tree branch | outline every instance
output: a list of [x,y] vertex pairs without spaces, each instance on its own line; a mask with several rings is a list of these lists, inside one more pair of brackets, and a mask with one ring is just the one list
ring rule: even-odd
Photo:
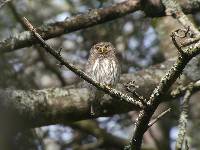
[[[157,17],[164,16],[166,15],[163,7],[159,0],[158,3],[153,3],[153,1],[149,0],[148,1],[147,3],[139,0],[127,0],[127,1],[113,5],[109,7],[97,9],[94,9],[84,14],[78,15],[77,15],[66,20],[61,22],[57,22],[46,25],[44,25],[36,29],[43,39],[47,40],[48,39],[56,37],[64,34],[73,32],[78,30],[83,29],[94,26],[95,25],[107,22],[112,20],[117,19],[126,15],[134,12],[139,10],[143,10],[146,11],[146,15],[152,17]],[[33,37],[32,37],[30,32],[26,31],[19,34],[17,36],[11,37],[0,42],[0,48],[1,52],[11,52],[17,49],[23,48],[37,43],[37,40]],[[187,13],[193,13],[199,11],[200,7],[200,1],[196,0],[195,2],[190,2],[182,4],[182,6],[183,10]],[[151,13],[147,11],[151,10]]]
[[[52,23],[47,25],[42,26],[38,28],[37,29],[38,32],[42,37],[44,40],[59,36],[63,34],[64,34],[87,28],[92,26],[110,21],[121,17],[132,12],[139,10],[140,6],[140,0],[129,0],[124,2],[123,2],[112,6],[101,9],[93,9],[84,14],[77,15],[73,17],[66,19],[65,21]],[[13,51],[13,50],[25,47],[30,46],[38,42],[35,38],[31,36],[31,33],[27,31],[28,32],[23,32],[17,36],[15,37],[11,37],[3,42],[1,42],[0,46],[1,52],[6,52]]]
[[[200,53],[200,43],[199,41],[195,44],[190,46],[185,49],[184,50],[178,47],[177,47],[176,43],[174,43],[178,49],[179,50],[179,54],[177,59],[173,66],[171,68],[161,80],[159,84],[154,90],[150,97],[148,102],[148,106],[143,110],[141,110],[136,122],[135,125],[133,137],[131,143],[130,149],[134,150],[138,150],[141,149],[142,139],[144,134],[148,128],[148,124],[151,118],[151,117],[161,102],[166,93],[172,85],[181,74],[183,70],[189,61],[198,54]],[[193,29],[195,28],[189,20],[185,15],[179,7],[178,2],[177,4],[175,0],[171,1],[167,0],[162,1],[166,8],[166,10],[170,10],[171,14],[174,17],[179,20],[180,23],[185,27],[189,27],[191,26],[191,28],[194,33],[194,34],[199,35],[199,33],[197,29]],[[175,36],[173,33],[172,38],[172,40],[174,35]],[[180,14],[178,15],[173,15],[175,14]],[[173,42],[177,42],[175,41],[173,39]]]
[[184,145],[184,141],[185,137],[187,124],[188,120],[189,108],[189,101],[192,94],[193,87],[192,83],[186,92],[185,95],[183,99],[182,108],[179,121],[179,130],[178,137],[176,141],[176,150],[181,150]]
[[[82,88],[73,88],[69,86],[65,88],[55,88],[40,90],[21,90],[5,89],[7,90],[0,89],[0,116],[1,120],[0,126],[5,125],[5,128],[1,128],[0,129],[10,129],[14,128],[19,131],[20,130],[54,124],[68,124],[76,121],[90,119],[91,117],[90,113],[89,94],[89,90]],[[145,98],[148,98],[166,71],[175,61],[166,61],[166,62],[132,74],[125,74],[120,77],[120,82],[116,88],[123,92],[125,91],[124,84],[128,82],[135,81],[135,84],[139,86],[135,91]],[[94,117],[106,116],[110,116],[116,114],[124,113],[135,110],[139,110],[139,107],[134,107],[127,102],[117,101],[108,97],[104,97],[101,101],[103,102],[100,110],[102,110],[99,115]],[[188,77],[183,74],[183,78],[181,78],[174,84],[174,88],[177,89],[181,83],[184,88],[192,79]],[[171,98],[177,98],[184,95],[185,89],[175,90],[179,92],[173,92],[172,96],[166,96],[161,100],[171,100]],[[194,85],[196,90],[200,90],[200,82],[196,82]]]

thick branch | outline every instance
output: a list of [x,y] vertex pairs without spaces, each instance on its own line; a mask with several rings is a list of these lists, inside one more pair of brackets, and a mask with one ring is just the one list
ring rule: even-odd
[[[90,112],[89,95],[89,91],[86,89],[74,89],[71,87],[67,87],[62,89],[58,88],[47,89],[41,90],[26,90],[28,91],[8,89],[4,90],[0,90],[0,116],[1,120],[0,126],[4,123],[9,130],[11,129],[7,127],[9,125],[18,130],[22,130],[28,128],[33,128],[47,125],[56,124],[71,123],[75,121],[89,119],[91,118]],[[123,84],[131,81],[135,81],[135,84],[140,87],[136,90],[139,94],[145,97],[149,97],[151,93],[156,86],[159,82],[160,78],[164,75],[167,69],[172,65],[174,61],[167,61],[165,63],[151,67],[148,69],[140,71],[134,74],[125,74],[121,77],[120,82],[116,87],[121,91],[123,91]],[[134,110],[138,110],[138,107],[133,107],[129,104],[125,102],[117,101],[107,97],[102,98],[103,103],[101,109],[102,111],[99,116],[108,116],[116,114],[123,113]],[[181,86],[177,83],[185,84],[191,81],[191,78],[183,75],[184,77],[179,79],[174,88]],[[177,97],[175,95],[181,96],[185,90],[183,88],[183,92],[178,92],[177,94],[173,94],[173,97]],[[200,87],[199,84],[195,87]],[[165,98],[169,101],[168,97]]]
[[[57,22],[39,27],[37,30],[42,37],[42,38],[47,39],[53,38],[59,36],[63,34],[70,33],[78,30],[87,28],[92,26],[110,21],[124,16],[130,13],[134,12],[138,10],[142,10],[146,11],[147,16],[155,17],[160,16],[165,16],[165,12],[163,7],[158,0],[158,3],[154,3],[150,0],[146,4],[146,2],[141,4],[142,1],[138,0],[128,0],[127,1],[105,8],[98,9],[94,9],[84,14],[79,15],[69,18],[66,20],[61,22]],[[11,37],[1,42],[0,43],[0,48],[1,52],[10,52],[20,48],[23,48],[37,43],[37,40],[33,37],[31,36],[30,32],[26,31],[21,33],[14,37]],[[193,13],[199,11],[200,7],[200,1],[196,0],[195,2],[191,2],[185,3],[182,6],[183,10],[187,13]]]
[[[112,20],[119,18],[129,13],[139,10],[140,6],[139,0],[129,0],[106,8],[100,9],[95,9],[91,10],[84,14],[77,15],[73,17],[69,18],[64,21],[60,22],[56,22],[51,24],[45,25],[41,27],[37,28],[37,30],[42,37],[44,39],[48,39],[62,35],[68,33],[93,26],[99,24]],[[16,49],[25,47],[30,46],[36,43],[38,41],[33,37],[32,37],[30,32],[27,31],[22,33],[15,37],[12,37],[6,40],[0,44],[0,48],[2,52],[8,52]]]

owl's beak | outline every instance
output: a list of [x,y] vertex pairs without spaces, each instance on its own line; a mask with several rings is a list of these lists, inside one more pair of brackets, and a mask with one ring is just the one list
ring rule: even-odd
[[101,47],[99,51],[101,52],[99,53],[104,53],[105,50],[104,49],[106,48],[102,47]]

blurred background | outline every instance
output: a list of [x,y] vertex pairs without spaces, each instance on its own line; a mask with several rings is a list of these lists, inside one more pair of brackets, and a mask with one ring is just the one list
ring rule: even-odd
[[[116,20],[95,26],[48,40],[47,43],[56,49],[62,48],[62,57],[83,69],[88,57],[90,48],[96,43],[102,41],[109,41],[116,47],[119,59],[122,66],[122,73],[133,73],[155,64],[161,63],[176,56],[176,51],[171,41],[169,34],[175,29],[179,27],[178,23],[169,17],[155,18],[146,18],[143,12],[138,11]],[[137,116],[137,112],[128,112],[130,113],[117,115],[110,117],[104,117],[93,120],[83,121],[70,125],[53,125],[30,130],[19,133],[13,139],[14,150],[72,150],[85,149],[114,150],[122,149],[128,142],[131,137],[134,122]],[[74,85],[76,86],[81,81],[74,73],[63,67],[60,68],[57,61],[40,48],[38,44],[8,53],[0,53],[0,67],[1,71],[0,80],[0,84],[1,88],[25,89],[41,89],[53,87],[60,87]],[[15,0],[0,9],[0,41],[23,32],[25,30],[19,20],[18,16],[24,16],[30,20],[37,27],[46,24],[67,19],[72,16],[90,11],[90,9],[109,6],[123,0],[45,0]],[[158,109],[164,110],[169,105],[177,110],[172,112],[152,127],[144,136],[144,149],[160,149],[164,150],[173,149],[175,140],[177,135],[177,127],[179,115],[179,101],[165,104]],[[198,119],[194,119],[200,114],[196,113],[189,119],[191,120],[189,134],[191,138],[195,136],[191,142],[194,149],[200,149],[199,139],[199,124]],[[200,24],[200,14],[196,14],[189,17],[198,25]],[[103,137],[110,135],[114,136],[118,141],[105,141]],[[190,105],[195,105],[192,110],[197,113],[199,105],[195,101]]]

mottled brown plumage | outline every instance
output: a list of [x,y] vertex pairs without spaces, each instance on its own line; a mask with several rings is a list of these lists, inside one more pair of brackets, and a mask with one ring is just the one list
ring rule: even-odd
[[[92,47],[90,51],[90,53],[88,61],[86,65],[85,72],[91,77],[98,82],[103,83],[112,87],[114,87],[117,83],[119,79],[120,75],[120,66],[116,56],[116,54],[114,46],[109,42],[100,42]],[[89,87],[91,88],[91,95],[90,97],[92,101],[92,107],[91,113],[96,114],[95,108],[100,104],[100,100],[103,96],[104,94],[103,92],[98,90],[94,87],[90,85]]]

